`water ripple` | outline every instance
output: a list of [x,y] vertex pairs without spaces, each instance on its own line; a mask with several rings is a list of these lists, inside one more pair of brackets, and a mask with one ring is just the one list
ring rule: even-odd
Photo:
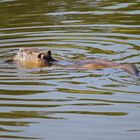
[[[75,140],[86,139],[115,139],[138,139],[140,127],[139,120],[139,116],[140,100],[139,102],[140,84],[139,77],[132,76],[120,69],[85,70],[73,69],[68,67],[71,61],[97,57],[104,58],[121,63],[135,63],[140,69],[140,59],[139,47],[140,41],[139,28],[140,28],[138,15],[140,13],[138,0],[124,2],[120,1],[115,2],[113,1],[87,0],[65,1],[61,2],[55,1],[42,1],[38,2],[28,1],[6,0],[2,0],[0,6],[0,16],[1,20],[0,27],[0,100],[0,132],[0,139],[71,139]],[[65,66],[61,67],[52,66],[48,68],[25,69],[14,64],[4,63],[7,58],[14,56],[17,52],[19,48],[28,48],[30,47],[51,50],[54,57],[61,60]]]

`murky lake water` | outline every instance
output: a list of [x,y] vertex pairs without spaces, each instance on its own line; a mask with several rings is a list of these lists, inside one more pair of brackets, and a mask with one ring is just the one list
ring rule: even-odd
[[13,65],[3,62],[6,58],[14,55],[19,48],[34,47],[52,50],[54,57],[66,60],[70,60],[81,59],[89,57],[98,57],[105,58],[122,63],[136,63],[138,68],[140,68],[140,29],[140,19],[139,0],[133,0],[117,1],[109,0],[105,1],[101,0],[67,0],[61,1],[55,0],[51,1],[15,0],[1,0],[0,3],[0,140],[11,139],[17,140],[24,139],[65,140],[102,140],[100,139],[109,140],[138,140],[140,137],[140,79],[132,76],[121,70],[117,69],[91,70],[83,71],[77,70],[69,70],[62,68],[51,67],[44,70],[36,69],[28,69],[24,70]]

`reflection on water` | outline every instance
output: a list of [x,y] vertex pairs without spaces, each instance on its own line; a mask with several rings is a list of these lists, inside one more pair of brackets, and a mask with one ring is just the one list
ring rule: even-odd
[[140,83],[139,78],[131,76],[125,72],[117,69],[91,70],[84,71],[78,70],[70,70],[65,68],[57,67],[38,69],[22,69],[13,64],[8,64],[3,62],[9,57],[14,55],[19,48],[30,47],[48,49],[53,52],[54,57],[68,61],[78,60],[89,57],[100,57],[109,59],[121,63],[136,63],[138,68],[140,68],[139,46],[140,42],[139,29],[139,16],[140,12],[139,7],[139,2],[136,0],[117,1],[109,0],[105,1],[97,0],[72,0],[60,2],[56,0],[50,1],[0,0],[0,7],[0,70],[0,139],[47,139],[51,140],[58,139],[76,140],[93,139],[104,139],[109,140],[116,139],[138,139],[140,133],[139,112],[140,102],[139,98],[140,88]]

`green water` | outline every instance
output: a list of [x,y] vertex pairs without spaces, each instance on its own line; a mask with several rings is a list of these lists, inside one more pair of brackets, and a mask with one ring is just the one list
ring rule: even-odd
[[140,2],[136,0],[66,0],[62,1],[56,0],[50,1],[40,0],[0,0],[0,140],[29,140],[33,139],[56,140],[133,140],[139,140],[140,136],[140,79],[130,75],[122,70],[118,69],[88,70],[83,71],[77,70],[70,70],[63,68],[59,68],[54,67],[42,69],[26,69],[19,68],[12,64],[5,63],[6,58],[12,56],[17,52],[19,48],[26,48],[31,47],[51,50],[55,58],[59,58],[68,61],[78,60],[90,57],[97,57],[106,58],[121,63],[135,63],[140,70],[140,14]]

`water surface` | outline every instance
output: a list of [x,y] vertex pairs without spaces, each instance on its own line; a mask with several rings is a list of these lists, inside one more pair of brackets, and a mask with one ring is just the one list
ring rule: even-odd
[[49,1],[41,0],[43,1],[9,0],[1,0],[0,3],[0,139],[5,140],[36,139],[53,140],[57,139],[64,140],[102,140],[116,140],[120,139],[125,140],[138,140],[140,136],[140,79],[129,74],[119,69],[89,70],[84,71],[80,70],[70,70],[63,68],[54,67],[42,69],[22,69],[13,64],[8,64],[4,62],[8,57],[12,56],[17,52],[19,48],[26,48],[31,47],[51,50],[55,58],[61,59],[65,61],[69,61],[78,60],[90,57],[97,57],[106,58],[121,63],[135,63],[140,69],[140,37],[139,33],[140,23],[139,16],[140,12],[139,7],[139,0],[133,0],[117,1],[109,0],[105,1],[101,0],[65,0],[61,2],[57,0]]

